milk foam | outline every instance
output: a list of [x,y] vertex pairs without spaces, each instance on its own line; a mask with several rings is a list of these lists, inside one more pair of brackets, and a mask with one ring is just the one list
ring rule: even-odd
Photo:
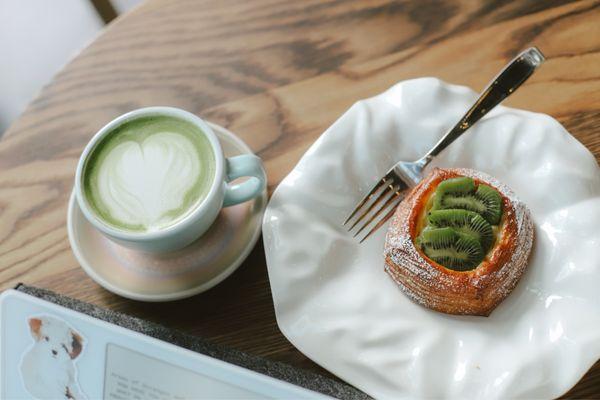
[[[213,161],[207,163],[202,158],[207,155],[193,135],[159,127],[149,127],[150,133],[136,135],[128,132],[122,137],[109,143],[104,149],[99,150],[100,154],[91,167],[87,183],[88,198],[103,218],[112,225],[131,230],[156,231],[170,225],[182,218],[203,195],[210,185],[214,171],[209,170],[215,166]],[[212,151],[208,142],[202,132],[194,132],[203,139],[211,157]]]
[[181,207],[185,196],[200,174],[200,166],[194,145],[185,136],[172,132],[160,132],[149,137],[141,143],[133,142],[124,142],[112,149],[98,169],[98,193],[101,200],[107,207],[109,212],[115,219],[128,222],[133,225],[142,225],[148,230],[158,229],[173,219],[167,216],[169,211]]

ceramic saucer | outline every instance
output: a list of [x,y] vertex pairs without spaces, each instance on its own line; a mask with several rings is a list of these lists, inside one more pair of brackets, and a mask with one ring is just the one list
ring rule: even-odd
[[[248,255],[259,237],[262,217],[266,204],[267,196],[265,191],[263,195],[251,201],[223,209],[207,233],[189,246],[179,251],[160,255],[144,253],[121,246],[111,241],[97,231],[84,217],[72,193],[69,204],[67,221],[70,244],[74,254],[81,266],[92,279],[109,291],[131,299],[146,301],[167,301],[181,299],[206,291],[219,283],[235,271]],[[226,157],[252,153],[248,146],[231,132],[220,126],[210,123],[221,144]]]

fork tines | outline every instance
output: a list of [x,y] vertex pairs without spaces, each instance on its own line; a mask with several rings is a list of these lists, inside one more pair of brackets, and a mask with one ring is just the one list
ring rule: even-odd
[[343,225],[348,227],[349,232],[354,232],[353,237],[357,237],[371,225],[371,229],[359,240],[361,244],[365,240],[390,218],[398,205],[404,197],[404,190],[406,186],[398,177],[393,174],[388,173],[385,177],[381,179],[361,201],[346,220]]

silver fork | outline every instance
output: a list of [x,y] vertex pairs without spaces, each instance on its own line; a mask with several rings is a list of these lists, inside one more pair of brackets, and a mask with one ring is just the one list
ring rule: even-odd
[[372,227],[360,240],[360,244],[382,226],[393,214],[396,208],[405,196],[408,190],[417,185],[423,177],[423,171],[432,159],[464,133],[481,118],[511,94],[532,75],[535,70],[545,59],[542,53],[534,46],[521,53],[509,63],[503,69],[488,85],[474,104],[453,128],[443,136],[429,152],[417,161],[411,162],[400,161],[392,167],[374,186],[371,190],[358,204],[343,224],[350,232],[354,231],[354,237],[359,235],[368,227]]

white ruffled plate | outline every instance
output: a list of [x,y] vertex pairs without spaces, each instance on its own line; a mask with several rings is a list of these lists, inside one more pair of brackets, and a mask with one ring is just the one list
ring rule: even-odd
[[268,268],[279,327],[289,340],[306,355],[336,375],[377,398],[422,397],[467,398],[554,398],[574,385],[600,356],[600,170],[593,156],[557,122],[549,116],[499,106],[450,147],[433,164],[438,166],[471,168],[486,172],[509,185],[532,210],[536,237],[529,265],[517,288],[488,318],[446,315],[431,311],[410,301],[384,272],[383,246],[386,229],[382,229],[361,246],[347,235],[340,224],[356,203],[396,160],[414,160],[426,152],[461,116],[477,97],[469,88],[449,85],[431,77],[401,82],[379,96],[356,103],[316,141],[275,192],[264,216],[263,231]]

